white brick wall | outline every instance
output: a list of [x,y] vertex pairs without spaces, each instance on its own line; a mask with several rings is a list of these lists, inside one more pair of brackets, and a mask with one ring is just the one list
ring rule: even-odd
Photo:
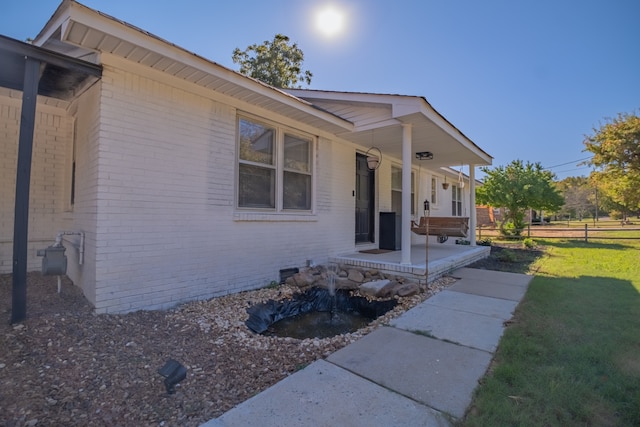
[[[234,208],[236,109],[215,101],[199,88],[188,90],[161,76],[124,71],[120,61],[111,65],[105,65],[102,82],[97,204],[95,305],[98,312],[118,312],[171,306],[183,301],[220,295],[260,287],[279,279],[279,269],[304,266],[307,259],[324,263],[328,256],[354,249],[353,196],[355,152],[352,146],[320,138],[318,142],[316,178],[316,215],[262,216],[237,214]],[[270,114],[258,111],[246,111],[258,115]]]
[[[58,231],[63,225],[67,175],[67,146],[70,140],[71,130],[71,118],[64,109],[45,105],[39,101],[36,111],[31,172],[28,241],[28,270],[40,270],[41,258],[36,256],[36,251],[52,244]],[[14,212],[17,156],[21,108],[21,94],[16,92],[4,93],[0,97],[0,273],[8,273],[12,272]]]

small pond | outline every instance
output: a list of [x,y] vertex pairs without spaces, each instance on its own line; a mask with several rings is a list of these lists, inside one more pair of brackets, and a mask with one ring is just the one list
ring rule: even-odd
[[332,292],[322,288],[312,288],[306,292],[296,294],[290,299],[278,301],[270,300],[265,303],[253,305],[247,309],[250,318],[246,321],[246,326],[254,332],[268,336],[291,337],[300,339],[311,338],[325,338],[345,333],[354,332],[395,307],[397,300],[372,301],[360,296],[352,296],[349,291],[339,290]]

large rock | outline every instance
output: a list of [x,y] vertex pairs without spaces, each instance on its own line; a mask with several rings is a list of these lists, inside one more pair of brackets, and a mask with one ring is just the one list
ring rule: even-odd
[[348,279],[358,283],[363,283],[364,281],[364,276],[362,272],[356,269],[349,269],[348,272]]
[[387,297],[391,295],[394,284],[390,280],[386,279],[377,280],[364,283],[358,288],[361,294],[377,298],[383,298]]
[[406,284],[401,284],[393,289],[394,295],[397,295],[401,297],[406,297],[415,295],[419,293],[420,289],[418,285],[414,283],[404,283]]
[[305,288],[313,286],[314,284],[320,277],[319,275],[315,275],[310,271],[304,271],[295,274],[289,278],[288,278],[286,282],[293,285],[297,286],[301,288]]

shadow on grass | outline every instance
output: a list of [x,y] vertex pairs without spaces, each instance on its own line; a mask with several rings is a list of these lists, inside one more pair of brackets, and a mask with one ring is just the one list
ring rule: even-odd
[[613,250],[634,248],[637,246],[624,244],[617,242],[610,242],[602,241],[585,243],[584,241],[576,240],[555,240],[539,238],[534,240],[545,246],[563,248],[577,248],[575,247],[583,248],[606,249],[611,249]]
[[607,277],[582,276],[577,278],[564,278],[537,276],[531,283],[525,298],[516,311],[513,321],[505,331],[489,373],[476,391],[473,403],[466,418],[459,424],[465,426],[509,425],[527,426],[604,425],[617,426],[640,425],[640,363],[637,355],[640,350],[640,340],[636,332],[640,329],[640,294],[630,281]]

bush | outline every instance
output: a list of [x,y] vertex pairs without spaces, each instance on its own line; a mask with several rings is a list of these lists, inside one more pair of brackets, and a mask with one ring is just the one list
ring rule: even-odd
[[531,249],[535,247],[536,245],[534,240],[530,238],[525,238],[522,243],[524,248]]
[[482,246],[491,246],[492,244],[492,239],[488,237],[486,237],[477,241],[477,245]]
[[513,251],[506,249],[500,252],[496,255],[496,259],[501,262],[504,262],[513,263],[517,261],[517,255]]

